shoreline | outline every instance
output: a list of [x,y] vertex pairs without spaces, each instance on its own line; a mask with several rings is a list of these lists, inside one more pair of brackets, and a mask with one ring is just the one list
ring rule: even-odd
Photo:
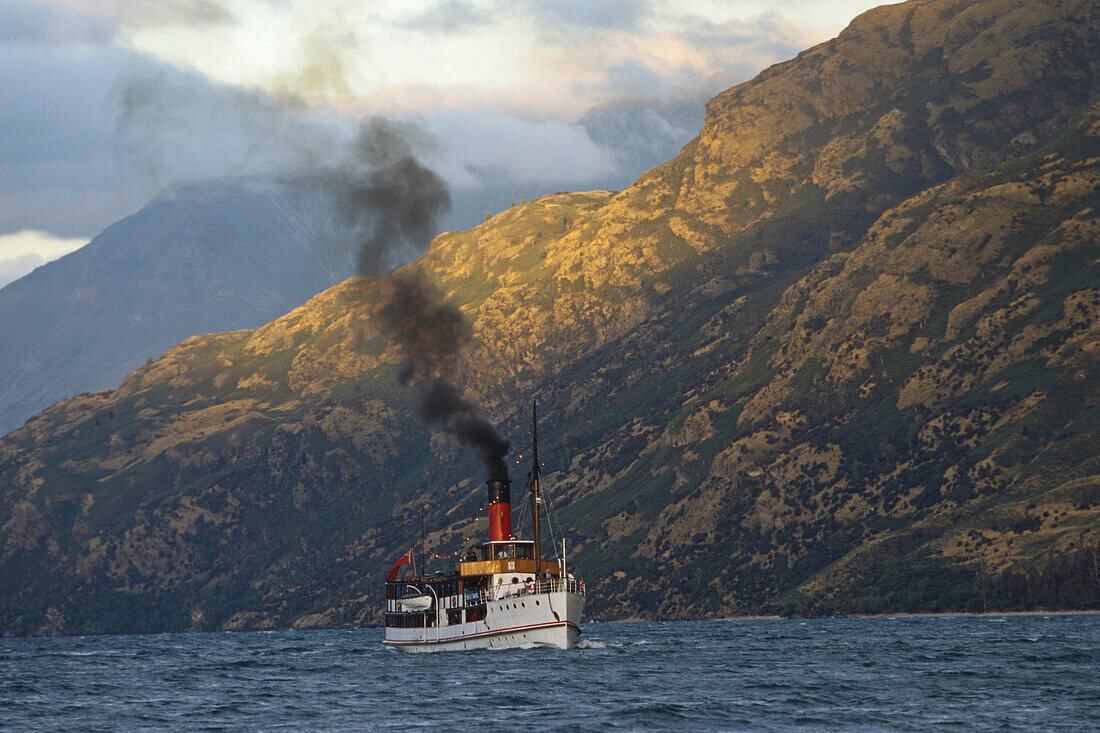
[[819,617],[822,618],[909,618],[932,617],[972,617],[995,616],[1042,616],[1065,615],[1087,615],[1100,614],[1100,609],[1086,609],[1084,610],[1059,610],[1049,611],[1037,610],[1021,611],[945,612],[905,613],[861,614],[850,614],[832,617]]
[[790,616],[751,614],[710,618],[678,619],[654,619],[639,617],[632,617],[620,619],[594,619],[587,623],[648,623],[671,622],[716,621],[804,620],[873,618],[923,618],[968,617],[1023,616],[1100,615],[1100,609],[1084,609],[1082,610],[1065,610],[991,611],[977,612],[963,611],[923,612],[913,613],[907,612],[868,614],[841,614],[826,616]]

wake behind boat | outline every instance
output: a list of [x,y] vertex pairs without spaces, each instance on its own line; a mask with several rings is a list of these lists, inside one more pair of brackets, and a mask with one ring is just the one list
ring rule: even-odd
[[550,560],[542,558],[540,525],[541,499],[536,426],[530,486],[534,540],[518,539],[512,535],[510,481],[506,478],[487,481],[490,541],[468,548],[450,575],[397,579],[397,573],[411,558],[411,550],[391,570],[386,583],[385,645],[412,652],[529,646],[572,647],[577,639],[585,598],[584,583],[567,572],[563,538],[560,559]]

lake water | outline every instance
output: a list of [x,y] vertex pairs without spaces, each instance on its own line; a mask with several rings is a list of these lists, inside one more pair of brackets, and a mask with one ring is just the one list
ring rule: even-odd
[[383,648],[379,629],[24,639],[0,639],[0,731],[226,731],[513,730],[525,725],[540,731],[638,730],[1100,730],[1100,615],[1053,615],[584,624],[581,648],[566,651],[538,649],[408,655]]

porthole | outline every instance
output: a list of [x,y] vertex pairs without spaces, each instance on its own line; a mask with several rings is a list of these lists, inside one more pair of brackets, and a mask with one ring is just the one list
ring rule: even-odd
[[513,584],[517,584],[519,581],[519,579],[518,578],[513,576],[511,580],[512,585]]
[[537,600],[535,600],[535,605],[539,605],[540,602]]

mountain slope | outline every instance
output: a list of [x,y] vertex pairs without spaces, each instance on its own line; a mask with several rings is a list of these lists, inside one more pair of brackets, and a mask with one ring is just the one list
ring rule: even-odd
[[[474,341],[457,369],[464,388],[513,439],[520,474],[529,398],[539,399],[548,485],[599,617],[691,617],[774,610],[796,613],[1096,604],[1097,589],[1075,569],[1098,537],[1096,325],[1100,318],[1096,199],[1100,177],[1096,78],[1100,25],[1095,3],[931,0],[881,8],[859,17],[841,36],[712,99],[700,137],[626,191],[554,195],[506,211],[474,230],[442,235],[416,264],[471,319]],[[396,386],[400,354],[387,342],[377,314],[389,286],[385,281],[354,278],[258,330],[192,338],[126,378],[118,390],[78,397],[50,407],[0,443],[0,612],[6,634],[362,624],[377,617],[378,577],[427,523],[429,548],[449,554],[471,533],[485,492],[474,459],[414,417],[415,393]],[[1072,578],[1073,595],[1038,587],[1049,578]]]
[[197,184],[165,192],[137,213],[113,225],[80,250],[40,268],[0,290],[0,340],[5,344],[0,366],[0,433],[8,432],[53,401],[85,391],[115,387],[126,373],[192,334],[257,327],[355,272],[347,233],[335,226],[330,204],[291,185],[252,181]]
[[[634,533],[638,548],[620,561],[652,568],[628,589],[617,589],[624,604],[663,603],[677,583],[710,581],[715,590],[707,600],[673,601],[663,608],[671,615],[757,610],[788,593],[787,602],[821,611],[937,610],[974,601],[955,585],[959,563],[978,563],[987,576],[1063,551],[1096,545],[1100,528],[1100,463],[1094,449],[1100,418],[1097,359],[1100,355],[1100,167],[1100,143],[1094,118],[1030,159],[931,188],[884,214],[852,252],[832,256],[787,290],[739,362],[717,370],[699,383],[676,417],[642,449],[650,460],[570,508],[580,522],[586,511],[614,497],[635,497],[612,522]],[[882,578],[853,598],[853,587],[884,568],[910,568],[926,587],[913,598],[909,588],[881,588]],[[698,350],[721,349],[725,335],[717,328]],[[602,544],[599,552],[612,554],[619,545]]]

